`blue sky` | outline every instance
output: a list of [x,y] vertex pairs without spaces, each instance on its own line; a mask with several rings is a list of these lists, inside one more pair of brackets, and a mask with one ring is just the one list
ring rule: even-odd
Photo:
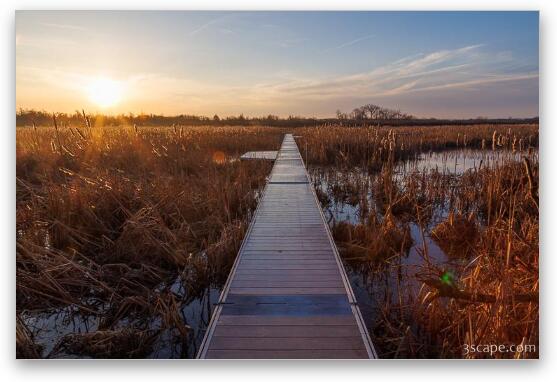
[[[92,12],[26,11],[16,13],[16,102],[18,107],[63,111],[79,109],[112,113],[132,112],[215,114],[279,115],[332,116],[337,109],[348,111],[361,104],[374,103],[402,110],[420,116],[451,117],[527,117],[538,115],[539,48],[538,12]],[[117,82],[122,94],[114,104],[101,106],[92,100],[87,90],[99,77]]]

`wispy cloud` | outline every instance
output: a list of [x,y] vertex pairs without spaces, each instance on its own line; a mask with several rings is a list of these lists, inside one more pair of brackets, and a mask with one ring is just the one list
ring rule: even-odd
[[[219,23],[224,20],[232,16],[234,14],[226,14],[226,15],[212,19],[192,30],[187,34],[190,36],[194,36],[203,31],[214,25]],[[233,32],[229,29],[225,29],[229,32]]]
[[51,23],[40,23],[42,26],[50,28],[62,29],[80,31],[85,31],[88,29],[86,28],[81,26],[69,24]]
[[479,49],[484,45],[472,45],[452,50],[443,50],[399,60],[366,72],[320,80],[297,80],[285,83],[261,85],[258,89],[268,96],[280,97],[284,96],[299,97],[309,99],[326,99],[344,97],[351,95],[362,97],[390,96],[406,93],[413,92],[463,88],[496,82],[511,81],[538,77],[537,70],[517,72],[508,72],[513,64],[512,55],[492,53]]
[[38,49],[52,48],[53,46],[62,47],[66,48],[70,46],[79,46],[79,42],[70,39],[64,38],[42,38],[30,37],[19,34],[16,37],[16,45],[18,48],[29,48]]
[[283,48],[289,48],[300,44],[309,40],[306,38],[291,38],[289,39],[285,39],[278,42],[277,45]]
[[329,51],[341,49],[346,47],[354,45],[363,41],[368,40],[374,37],[375,37],[374,33],[369,35],[364,36],[348,41],[347,41],[337,46],[323,50],[321,53],[329,52]]

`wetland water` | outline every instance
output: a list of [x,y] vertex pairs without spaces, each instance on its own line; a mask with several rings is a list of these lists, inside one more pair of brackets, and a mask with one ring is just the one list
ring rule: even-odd
[[[458,272],[475,260],[467,257],[450,257],[443,251],[432,237],[431,232],[434,227],[447,219],[449,208],[448,196],[433,206],[430,219],[420,224],[414,218],[395,218],[395,224],[406,228],[411,237],[411,244],[407,250],[401,250],[398,255],[369,261],[352,261],[350,255],[343,254],[343,243],[334,235],[338,247],[364,319],[374,341],[374,333],[380,332],[379,323],[387,321],[385,306],[399,305],[404,306],[411,306],[423,284],[417,279],[421,271],[430,265],[448,274],[458,276]],[[343,224],[355,225],[366,225],[370,219],[381,221],[385,216],[374,192],[373,182],[380,182],[380,172],[369,174],[358,168],[347,169],[315,166],[309,164],[309,172],[317,192],[330,227],[334,233],[336,226]],[[393,181],[403,190],[410,175],[437,176],[454,185],[462,175],[471,171],[477,171],[483,167],[493,168],[511,162],[519,162],[524,154],[501,150],[496,151],[471,149],[456,150],[418,154],[414,158],[395,164],[392,176]],[[381,357],[392,357],[398,354],[384,353],[376,341],[377,351]],[[537,151],[529,154],[537,157]],[[400,314],[408,314],[401,309]]]

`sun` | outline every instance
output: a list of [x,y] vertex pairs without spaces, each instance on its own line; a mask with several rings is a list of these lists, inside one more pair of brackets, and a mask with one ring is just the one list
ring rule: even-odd
[[121,100],[123,93],[123,88],[122,83],[111,79],[102,77],[103,78],[96,78],[89,83],[86,89],[90,100],[100,107],[104,108],[112,106],[116,104]]

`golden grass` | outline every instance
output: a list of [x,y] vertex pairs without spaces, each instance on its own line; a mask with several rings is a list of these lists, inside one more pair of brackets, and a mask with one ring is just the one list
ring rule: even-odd
[[[161,329],[173,330],[187,341],[189,330],[180,313],[181,306],[205,294],[209,287],[221,287],[230,269],[271,164],[258,161],[240,162],[237,157],[246,151],[277,149],[282,138],[281,130],[261,127],[132,127],[93,127],[85,120],[83,126],[17,128],[17,312],[27,312],[73,306],[78,312],[97,316],[101,332],[65,341],[65,349],[95,357],[126,356],[126,351],[135,352],[128,334],[146,331],[143,319],[161,318]],[[185,293],[177,296],[168,289],[178,276]],[[105,337],[119,339],[108,350],[97,344]],[[21,356],[35,355],[29,346],[22,346]],[[129,356],[145,356],[144,352],[129,354]],[[28,337],[20,336],[22,344]]]
[[539,134],[537,125],[481,125],[459,126],[399,127],[348,127],[340,125],[322,125],[324,126],[301,128],[295,133],[303,137],[298,140],[302,155],[306,155],[304,151],[307,146],[308,164],[324,164],[350,168],[356,166],[370,170],[380,170],[385,162],[412,158],[418,153],[459,148],[481,148],[507,149],[524,152],[533,147],[537,147]]
[[[17,357],[64,356],[68,354],[95,357],[143,357],[150,353],[152,342],[161,331],[169,330],[185,344],[191,342],[192,329],[180,314],[183,306],[207,293],[208,288],[223,286],[271,165],[260,161],[239,162],[236,158],[246,151],[278,149],[284,130],[264,127],[92,127],[86,118],[81,126],[17,128]],[[327,191],[317,188],[318,197],[324,207],[340,202],[360,207],[360,223],[332,222],[333,232],[343,256],[358,271],[373,275],[364,279],[373,295],[377,275],[393,272],[398,296],[377,296],[379,313],[371,331],[382,357],[463,357],[463,345],[477,343],[538,344],[538,235],[539,221],[537,141],[538,125],[406,127],[351,127],[328,125],[296,130],[301,153],[308,161],[316,181],[326,179],[331,186]],[[524,162],[511,161],[491,167],[481,165],[460,175],[409,171],[397,173],[397,164],[431,150],[439,151],[459,148],[472,148],[520,153]],[[79,314],[95,315],[99,330],[62,337],[51,354],[45,354],[21,318],[21,314],[71,306]],[[402,259],[414,244],[409,225],[419,226],[421,238],[430,235],[448,255],[460,261],[452,270],[430,258],[426,244],[416,249],[424,261],[409,281],[402,276]],[[534,357],[538,354],[502,354],[498,357]],[[147,319],[159,318],[159,328],[148,327]],[[184,293],[170,289],[177,279]],[[440,210],[447,212],[441,221],[435,220]],[[334,176],[322,166],[334,166]]]
[[[538,345],[539,238],[538,163],[536,152],[538,133],[538,125],[512,126],[460,126],[381,128],[356,128],[337,126],[301,129],[300,147],[308,146],[308,159],[318,189],[322,206],[331,208],[336,203],[346,203],[359,207],[359,223],[332,220],[333,234],[344,258],[358,272],[368,272],[362,280],[377,304],[378,312],[370,330],[382,357],[473,358],[491,356],[484,353],[464,353],[464,344],[529,344]],[[480,165],[461,174],[445,174],[438,171],[400,170],[397,163],[430,150],[447,150],[456,148],[472,148],[515,153],[523,158],[522,162],[503,156],[507,160],[489,167]],[[417,272],[400,260],[408,255],[412,240],[407,232],[409,223],[417,225],[423,243],[413,249],[423,258]],[[439,263],[431,257],[425,239],[429,235],[454,263]],[[491,357],[506,358],[538,357],[536,351],[531,353],[496,353]],[[378,295],[380,279],[394,281]],[[328,192],[321,189],[324,181],[330,186]]]

